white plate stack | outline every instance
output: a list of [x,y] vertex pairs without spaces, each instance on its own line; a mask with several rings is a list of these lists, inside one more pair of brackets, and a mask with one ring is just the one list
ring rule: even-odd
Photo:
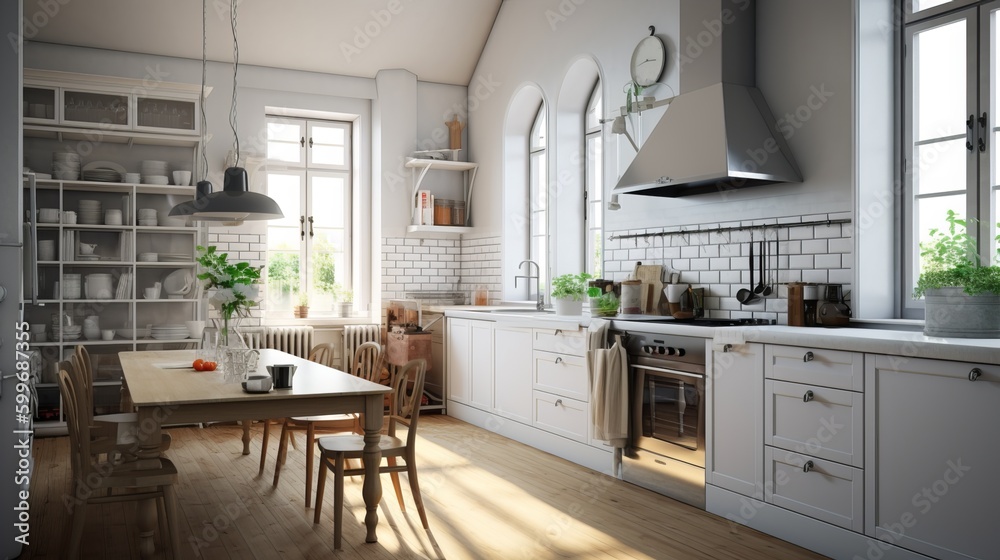
[[78,210],[78,223],[82,224],[91,225],[103,224],[104,219],[101,201],[95,200],[80,200]]
[[182,340],[188,338],[188,329],[186,325],[182,324],[170,324],[166,325],[154,325],[151,329],[151,338],[158,340]]
[[138,254],[138,262],[158,262],[158,254],[150,252],[144,252]]
[[98,168],[93,169],[84,169],[82,173],[83,179],[87,181],[106,182],[121,182],[122,178],[120,173],[114,169]]
[[82,289],[81,274],[64,274],[61,283],[61,287],[63,299],[80,299],[82,294]]
[[156,209],[143,208],[138,210],[138,225],[143,226],[157,226],[158,224]]
[[143,184],[165,185],[169,184],[168,171],[168,165],[166,161],[150,160],[144,160],[140,162],[140,172]]
[[58,180],[76,180],[80,179],[81,162],[79,154],[68,152],[55,152],[53,155],[53,173]]

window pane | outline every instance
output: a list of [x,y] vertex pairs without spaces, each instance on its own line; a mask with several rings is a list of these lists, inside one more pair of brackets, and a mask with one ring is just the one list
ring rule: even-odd
[[[965,194],[921,199],[916,201],[917,209],[917,217],[914,225],[920,245],[924,245],[931,240],[930,231],[935,228],[946,231],[947,225],[946,216],[949,209],[954,211],[960,216],[965,217],[966,199]],[[923,258],[919,258],[918,265],[914,278],[918,277],[921,271],[925,269]]]
[[586,121],[586,127],[588,130],[599,129],[600,125],[600,120],[603,114],[603,103],[600,85],[600,83],[598,83],[592,95],[588,109]]
[[965,134],[967,114],[966,102],[967,94],[966,20],[960,20],[914,34],[913,42],[914,58],[914,113],[916,120],[916,141],[958,134]]
[[340,146],[329,146],[314,143],[311,149],[311,162],[316,164],[327,165],[335,165],[340,166],[346,164],[346,152],[344,147]]
[[912,9],[913,13],[928,9],[945,4],[953,0],[912,0]]
[[539,266],[540,283],[542,287],[542,291],[547,293],[547,263],[546,252],[547,248],[546,244],[547,240],[547,236],[542,235],[532,237],[532,258]]
[[588,199],[593,201],[602,199],[603,183],[602,156],[602,138],[599,136],[592,136],[587,138],[587,173]]
[[[268,251],[268,263],[264,270],[266,279],[267,301],[266,308],[269,313],[273,312],[290,311],[293,306],[298,304],[297,294],[300,286],[299,254],[297,250],[293,252],[283,251]],[[272,232],[269,230],[269,239]]]
[[293,228],[285,227],[272,227],[268,227],[268,234],[267,245],[269,250],[279,250],[284,251],[293,250],[298,252],[301,241],[300,229],[297,227]]
[[546,156],[544,152],[532,154],[530,159],[531,187],[531,199],[530,203],[533,210],[544,210],[547,206]]
[[301,158],[302,154],[300,140],[302,127],[297,124],[291,124],[269,121],[267,125],[267,158],[271,160],[293,163],[302,163]]
[[967,168],[968,151],[965,146],[965,139],[960,139],[917,146],[915,152],[914,159],[917,164],[913,170],[913,188],[915,194],[927,194],[954,191],[964,191],[968,185]]
[[314,125],[311,129],[311,137],[314,144],[335,145],[344,146],[346,139],[346,129],[342,127],[329,127]]
[[314,227],[333,227],[342,228],[345,224],[345,178],[341,177],[319,176],[312,176],[310,180],[311,186],[311,196],[312,214],[314,221]]
[[298,227],[300,218],[303,214],[301,210],[301,201],[302,175],[277,173],[271,172],[268,176],[268,195],[278,203],[284,215],[281,219],[269,221],[269,225],[281,225]]
[[345,248],[345,234],[343,229],[335,229],[330,228],[326,229],[316,229],[314,232],[312,251],[324,251],[343,252]]

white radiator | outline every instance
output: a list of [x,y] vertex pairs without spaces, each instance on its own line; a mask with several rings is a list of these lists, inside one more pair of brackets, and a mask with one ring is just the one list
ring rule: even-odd
[[263,343],[262,347],[280,350],[302,358],[307,358],[313,346],[313,338],[314,330],[312,326],[282,326],[278,327],[265,327],[263,334]]
[[345,325],[344,330],[343,363],[343,371],[350,371],[352,359],[358,347],[366,342],[373,341],[381,344],[381,329],[380,325],[374,324],[369,325]]

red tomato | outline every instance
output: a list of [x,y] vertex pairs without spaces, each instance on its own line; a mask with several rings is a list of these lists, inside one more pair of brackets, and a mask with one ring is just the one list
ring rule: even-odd
[[205,362],[203,365],[204,371],[215,371],[217,368],[217,364],[216,362],[208,361],[210,362]]
[[201,359],[197,359],[193,361],[192,367],[197,371],[204,371],[205,361]]

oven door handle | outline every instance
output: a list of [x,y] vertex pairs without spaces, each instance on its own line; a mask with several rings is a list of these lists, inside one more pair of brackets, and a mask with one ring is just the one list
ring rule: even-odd
[[703,379],[704,375],[689,373],[671,369],[661,368],[646,365],[636,364],[631,364],[630,367],[654,372],[687,377],[698,379]]

